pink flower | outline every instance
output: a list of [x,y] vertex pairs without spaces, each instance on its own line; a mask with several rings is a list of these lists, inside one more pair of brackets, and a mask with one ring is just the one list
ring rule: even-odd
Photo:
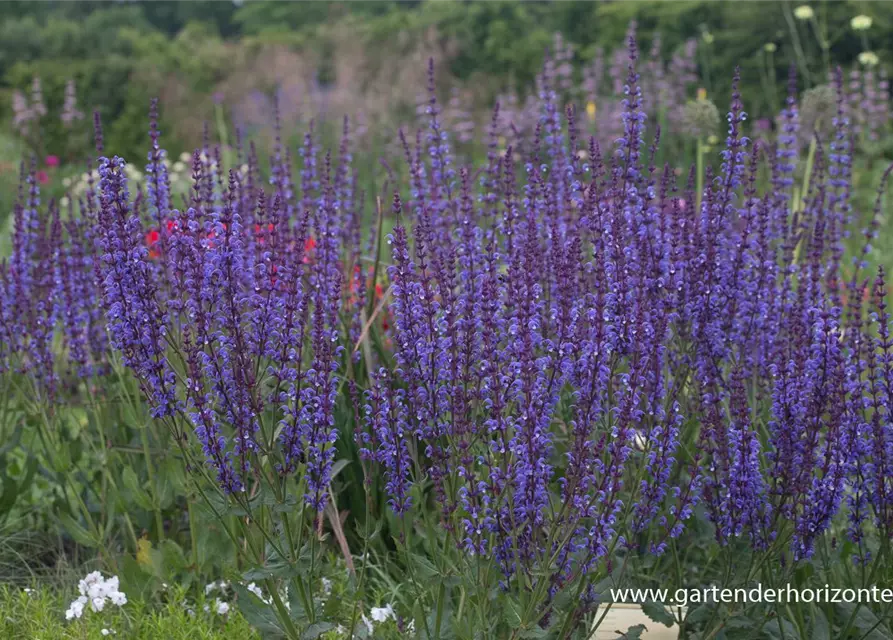
[[41,170],[36,173],[36,178],[40,184],[46,184],[50,181],[48,175],[45,171]]
[[55,167],[59,165],[59,160],[58,156],[52,155],[48,155],[45,159],[45,164],[50,167]]

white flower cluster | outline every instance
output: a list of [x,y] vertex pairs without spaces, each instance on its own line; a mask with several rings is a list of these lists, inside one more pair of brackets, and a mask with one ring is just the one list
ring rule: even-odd
[[862,31],[870,29],[873,21],[871,17],[863,14],[853,17],[851,20],[851,28],[857,31]]
[[871,51],[864,51],[859,53],[858,57],[858,61],[863,65],[869,67],[873,67],[878,65],[880,61],[879,56],[875,53]]
[[384,607],[373,607],[370,611],[370,616],[372,620],[378,623],[382,623],[392,618],[396,618],[396,615],[392,605],[389,604]]
[[[168,171],[168,176],[172,196],[188,194],[193,187],[192,170],[192,154],[185,152],[180,155],[178,160],[172,163],[166,157],[162,158],[162,164]],[[60,200],[62,206],[68,206],[69,198],[73,198],[75,202],[84,197],[92,181],[94,193],[99,190],[99,172],[95,168],[90,174],[86,172],[78,176],[64,178],[62,182],[67,195]],[[128,163],[124,166],[125,175],[132,186],[138,184],[145,185],[146,178],[144,172],[134,164]],[[243,164],[236,169],[241,178],[248,174],[248,165]],[[203,163],[214,162],[205,153],[201,153],[200,157]]]
[[[223,601],[216,597],[213,606],[213,611],[218,615],[222,616],[228,614],[230,607],[229,603]],[[205,604],[204,608],[204,612],[208,613],[212,610],[210,605]]]
[[[364,614],[361,615],[361,621],[368,635],[373,636],[375,624],[380,624],[392,619],[396,621],[397,617],[392,605],[387,604],[382,607],[374,607],[370,610],[369,617]],[[405,630],[408,635],[414,635],[414,621],[409,621]],[[336,629],[340,634],[347,631],[340,624]]]
[[804,21],[809,20],[813,18],[815,14],[812,8],[808,5],[800,5],[795,8],[793,13],[795,17],[799,20]]
[[[214,599],[213,605],[204,604],[204,612],[209,613],[212,611],[218,615],[224,616],[230,612],[230,604],[218,597]],[[205,595],[209,595],[214,591],[220,591],[224,597],[231,583],[222,580],[221,581],[208,583],[204,589]]]
[[127,597],[119,588],[119,578],[115,576],[105,579],[98,570],[87,575],[84,579],[80,580],[78,586],[80,596],[70,603],[69,607],[65,614],[67,620],[82,617],[85,607],[89,604],[94,613],[103,611],[107,603],[120,607],[127,603]]
[[209,595],[212,591],[216,590],[220,590],[222,592],[227,590],[229,586],[229,582],[221,580],[222,581],[208,583],[204,588],[205,595]]

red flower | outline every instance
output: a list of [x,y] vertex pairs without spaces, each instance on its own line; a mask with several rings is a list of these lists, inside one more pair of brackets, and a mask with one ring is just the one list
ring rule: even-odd
[[45,159],[45,164],[50,167],[54,167],[58,166],[60,162],[58,157],[54,155],[48,155]]
[[157,259],[160,255],[158,251],[154,247],[160,240],[160,232],[156,229],[152,228],[146,233],[145,242],[149,249],[149,259]]
[[305,254],[303,258],[303,263],[308,264],[311,260],[310,255],[309,255],[316,246],[316,242],[312,237],[308,237],[305,242],[304,248]]
[[45,171],[41,170],[36,172],[36,178],[40,184],[46,184],[50,181],[48,175]]

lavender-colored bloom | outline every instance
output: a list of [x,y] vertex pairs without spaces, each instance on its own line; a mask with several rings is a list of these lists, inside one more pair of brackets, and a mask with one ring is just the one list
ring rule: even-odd
[[[48,397],[68,372],[52,347],[58,331],[73,374],[101,372],[104,332],[138,380],[155,417],[175,429],[190,425],[210,477],[235,501],[242,502],[262,479],[302,481],[300,500],[318,514],[327,506],[338,443],[342,386],[357,424],[354,439],[370,486],[379,480],[390,507],[409,527],[429,499],[450,539],[474,564],[491,563],[502,589],[544,594],[541,613],[578,586],[582,601],[593,601],[596,576],[611,571],[614,554],[664,553],[701,505],[721,545],[763,552],[784,540],[796,562],[806,562],[846,512],[849,535],[864,560],[868,540],[893,530],[891,402],[893,355],[882,273],[875,283],[868,322],[862,305],[867,257],[881,218],[878,204],[852,269],[842,265],[848,230],[860,212],[851,192],[855,123],[867,138],[880,101],[871,75],[838,87],[832,135],[817,141],[808,192],[793,196],[803,131],[809,126],[793,82],[776,130],[751,146],[736,76],[720,168],[706,170],[704,192],[694,196],[694,177],[678,185],[673,165],[656,165],[666,131],[678,130],[674,114],[692,80],[693,46],[664,63],[659,38],[642,64],[632,36],[608,73],[600,62],[587,79],[598,113],[587,126],[575,107],[557,108],[573,92],[570,47],[557,40],[537,80],[537,95],[502,102],[490,118],[485,161],[467,166],[456,109],[440,110],[431,73],[420,132],[396,134],[408,169],[386,166],[394,196],[386,282],[391,298],[378,311],[375,284],[367,281],[362,202],[347,120],[335,155],[324,152],[322,130],[308,129],[295,161],[277,115],[269,175],[259,165],[255,148],[238,137],[240,169],[224,177],[221,148],[209,135],[193,155],[193,189],[181,210],[173,210],[153,103],[146,192],[129,193],[122,159],[100,157],[98,187],[91,181],[79,215],[41,206],[34,170],[26,171],[14,211],[13,254],[0,271],[0,356],[4,373],[27,372]],[[381,313],[367,328],[372,308]]]
[[75,121],[83,119],[84,115],[77,107],[77,96],[75,83],[73,79],[69,79],[66,84],[63,106],[60,118],[63,123],[66,127],[71,127]]
[[148,262],[148,249],[142,244],[143,228],[139,219],[133,212],[124,175],[124,161],[116,157],[111,159],[102,157],[99,165],[101,197],[100,224],[103,232],[98,241],[102,250],[104,297],[112,346],[121,352],[125,364],[137,371],[150,402],[152,415],[160,418],[170,415],[176,410],[174,373],[167,364],[164,358],[166,321],[155,295],[155,287]]

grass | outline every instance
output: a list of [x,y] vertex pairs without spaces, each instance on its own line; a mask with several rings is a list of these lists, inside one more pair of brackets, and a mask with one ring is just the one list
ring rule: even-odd
[[[140,602],[129,602],[120,609],[109,605],[103,612],[85,611],[81,619],[66,622],[64,614],[71,599],[77,595],[73,587],[67,591],[58,591],[45,587],[38,587],[28,590],[7,585],[0,587],[0,637],[9,640],[89,640],[105,638],[125,638],[129,640],[202,640],[231,639],[248,640],[260,638],[233,607],[225,617],[203,611],[205,601],[191,602],[182,588],[173,587],[168,591],[166,602],[157,607]],[[109,635],[103,635],[103,629],[109,630]]]

